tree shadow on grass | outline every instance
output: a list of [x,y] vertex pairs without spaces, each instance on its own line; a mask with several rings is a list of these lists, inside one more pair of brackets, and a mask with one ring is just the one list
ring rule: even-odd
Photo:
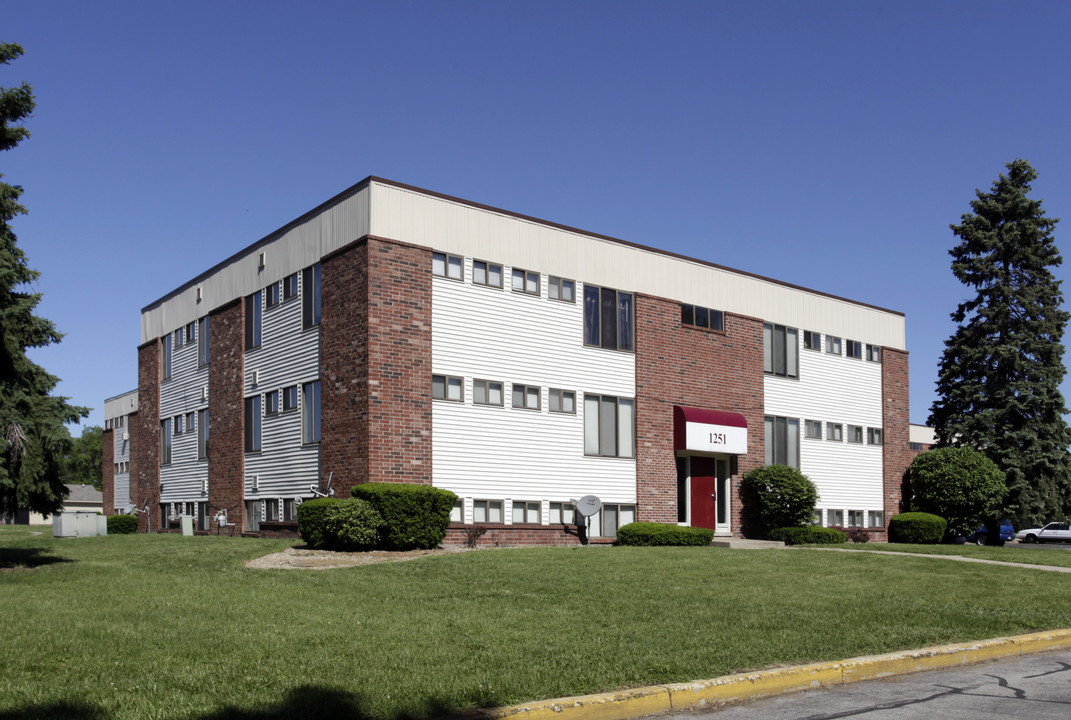
[[[308,685],[292,689],[276,705],[255,709],[228,707],[208,713],[189,716],[197,720],[372,720],[361,695],[336,689]],[[108,720],[112,716],[100,708],[87,703],[65,703],[20,708],[8,711],[0,711],[0,720]],[[428,697],[421,712],[400,712],[390,716],[388,720],[418,720],[432,718],[450,718],[458,720],[477,720],[488,716],[478,710],[460,711],[454,703]],[[479,698],[470,698],[469,703],[478,707],[491,707],[498,704],[490,695]]]
[[71,559],[49,555],[44,555],[42,548],[18,548],[2,547],[0,551],[0,569],[31,569],[37,567],[56,563],[71,562]]

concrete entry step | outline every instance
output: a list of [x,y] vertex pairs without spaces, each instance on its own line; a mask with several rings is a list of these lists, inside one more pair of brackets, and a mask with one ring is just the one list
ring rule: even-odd
[[720,539],[716,538],[712,543],[712,547],[717,547],[735,549],[778,549],[786,547],[784,542],[778,541],[761,540],[734,538],[726,538]]

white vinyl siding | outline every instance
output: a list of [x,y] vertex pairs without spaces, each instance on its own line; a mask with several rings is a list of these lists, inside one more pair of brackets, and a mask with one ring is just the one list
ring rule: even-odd
[[[827,424],[841,424],[846,438],[847,426],[882,427],[881,366],[823,352],[800,352],[798,356],[800,366],[799,379],[790,380],[774,376],[764,377],[765,415],[798,418],[802,424],[805,419],[820,419]],[[877,511],[884,508],[882,447],[837,442],[824,438],[820,441],[801,442],[799,447],[801,471],[816,483],[820,496],[818,506],[825,508],[854,508]]]
[[[432,329],[432,373],[465,378],[462,403],[433,402],[433,483],[466,498],[553,502],[593,493],[606,502],[635,503],[636,474],[635,459],[585,456],[583,399],[576,397],[576,413],[549,412],[549,388],[572,388],[577,391],[630,399],[635,396],[635,355],[583,347],[583,305],[552,300],[544,290],[539,298],[519,293],[488,292],[484,288],[433,276]],[[506,395],[512,397],[512,378],[540,389],[539,410],[521,412],[502,407],[473,404],[473,379],[502,378]],[[466,503],[466,522],[471,522],[471,501]],[[465,260],[471,270],[471,257]]]
[[[196,340],[172,349],[172,379],[160,384],[160,418],[172,418],[177,415],[185,415],[208,407],[207,397],[203,398],[202,389],[209,385],[209,366],[198,367],[198,344]],[[198,501],[202,499],[201,486],[208,477],[207,460],[198,460],[196,422],[194,428],[184,428],[184,432],[178,435],[172,434],[172,464],[160,468],[160,480],[164,487],[160,502],[185,501]],[[118,505],[119,497],[117,488],[116,501]]]

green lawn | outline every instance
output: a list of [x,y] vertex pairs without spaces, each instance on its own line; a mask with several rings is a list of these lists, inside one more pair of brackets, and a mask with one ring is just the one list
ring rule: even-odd
[[283,548],[287,541],[144,535],[59,540],[1,527],[0,566],[37,565],[31,570],[0,571],[0,637],[0,719],[59,717],[87,718],[411,718],[638,685],[716,677],[729,672],[1071,626],[1071,575],[885,555],[780,550],[742,551],[707,548],[583,548],[492,550],[328,571],[264,571],[243,568],[244,560]]
[[1010,543],[1005,547],[990,547],[986,546],[945,544],[941,545],[929,545],[872,543],[860,544],[847,543],[833,547],[850,550],[895,552],[934,555],[955,555],[972,558],[1037,565],[1044,565],[1071,568],[1071,553],[1066,550],[1067,545],[1048,545],[1019,548]]

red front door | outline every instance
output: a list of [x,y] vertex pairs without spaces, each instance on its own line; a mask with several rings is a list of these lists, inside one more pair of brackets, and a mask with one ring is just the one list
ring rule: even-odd
[[715,458],[692,456],[690,460],[691,494],[691,526],[715,529],[716,516],[715,507],[717,481],[716,476],[716,463]]

